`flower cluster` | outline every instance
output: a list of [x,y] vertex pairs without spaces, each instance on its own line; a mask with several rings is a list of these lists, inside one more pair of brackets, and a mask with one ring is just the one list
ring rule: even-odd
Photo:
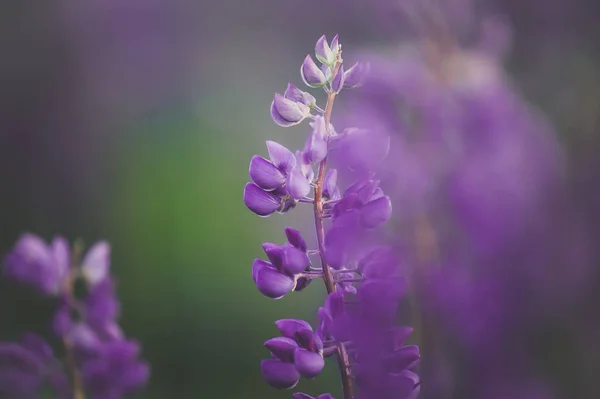
[[[320,66],[307,54],[300,69],[302,79],[308,87],[324,89],[327,96],[325,109],[318,106],[315,97],[289,83],[284,94],[275,94],[270,110],[273,121],[283,127],[294,126],[309,118],[312,130],[303,149],[294,152],[273,141],[267,141],[268,159],[255,155],[250,162],[249,173],[252,182],[247,183],[244,190],[244,203],[255,214],[265,217],[277,212],[286,213],[302,202],[313,206],[317,243],[317,249],[309,249],[299,231],[286,226],[287,244],[264,243],[263,248],[268,260],[255,259],[252,269],[252,277],[260,292],[269,298],[278,299],[293,291],[300,291],[314,279],[323,279],[328,294],[325,304],[318,310],[319,322],[315,331],[307,321],[292,319],[279,320],[275,323],[282,336],[264,342],[273,357],[261,363],[262,374],[267,383],[276,388],[287,389],[295,387],[301,377],[314,378],[323,370],[325,357],[335,356],[339,365],[344,399],[413,399],[419,394],[420,380],[413,371],[420,358],[418,347],[404,344],[413,329],[396,325],[398,305],[407,292],[407,281],[400,271],[400,260],[393,248],[384,244],[380,229],[392,216],[392,203],[381,187],[377,169],[389,151],[389,137],[375,129],[350,127],[337,133],[330,120],[334,101],[342,89],[360,86],[369,70],[369,64],[357,63],[345,70],[337,35],[330,43],[323,35],[316,43],[315,54]],[[294,393],[295,399],[315,399],[306,393]],[[330,394],[321,394],[316,399],[334,399]],[[320,266],[313,266],[312,256],[319,257]]]
[[[30,234],[24,234],[5,258],[4,265],[5,276],[31,286],[45,295],[57,298],[59,304],[53,320],[53,331],[64,345],[66,359],[64,363],[54,355],[51,346],[40,337],[27,333],[19,343],[0,343],[0,394],[16,399],[36,397],[43,387],[48,386],[61,398],[117,399],[144,386],[149,376],[149,366],[139,359],[140,348],[138,342],[126,338],[118,324],[119,304],[114,291],[114,284],[109,272],[110,262],[110,248],[107,242],[97,242],[82,257],[82,248],[77,242],[71,249],[65,239],[57,237],[48,245],[40,237]],[[74,286],[80,281],[85,285],[85,294],[78,297]]]

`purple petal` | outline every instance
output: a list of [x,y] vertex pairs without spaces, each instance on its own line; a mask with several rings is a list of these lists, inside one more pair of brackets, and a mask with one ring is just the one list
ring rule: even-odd
[[310,111],[309,107],[301,103],[298,103],[285,98],[280,93],[276,93],[270,109],[271,116],[275,123],[283,127],[289,127],[298,124],[303,120],[310,115]]
[[30,284],[47,294],[56,294],[61,283],[57,276],[56,264],[54,255],[52,251],[41,238],[35,235],[27,233],[22,235],[17,242],[12,252],[7,255],[4,262],[4,272],[6,276],[20,282]]
[[343,65],[339,70],[336,75],[333,79],[331,84],[331,88],[333,92],[337,94],[341,91],[344,86],[345,75]]
[[360,86],[364,82],[365,78],[369,71],[369,64],[361,63],[357,62],[344,72],[344,87],[348,88],[352,88]]
[[400,349],[395,351],[387,356],[384,360],[384,365],[389,372],[395,373],[399,373],[406,369],[410,369],[414,368],[420,359],[419,347],[415,345],[408,345],[410,346],[405,346]]
[[378,180],[368,180],[356,193],[358,202],[362,205],[366,204],[373,200],[373,196],[379,187],[380,181]]
[[256,284],[258,272],[262,267],[272,267],[274,266],[270,263],[264,260],[260,259],[255,259],[252,266],[252,279]]
[[307,349],[297,348],[294,354],[294,364],[299,373],[306,378],[313,378],[317,376],[322,370],[324,366],[324,359],[320,354],[306,350]]
[[275,322],[276,327],[277,327],[283,336],[289,338],[294,339],[298,331],[307,329],[312,331],[312,328],[310,324],[303,320],[295,319],[282,319]]
[[302,272],[306,270],[310,264],[310,262],[306,253],[295,247],[290,244],[288,244],[284,250],[283,255],[282,271],[283,271],[290,275],[294,275]]
[[325,34],[317,40],[315,48],[315,54],[318,60],[322,63],[330,66],[334,64],[336,60],[335,56],[328,43]]
[[292,363],[294,358],[294,353],[298,346],[298,345],[293,339],[285,337],[277,337],[269,340],[264,343],[265,347],[275,356],[281,360],[285,362]]
[[253,183],[247,183],[244,189],[244,202],[251,211],[260,216],[269,216],[280,208],[282,200],[279,196],[275,195],[270,192],[265,191],[255,184]]
[[274,243],[263,243],[262,248],[272,264],[276,269],[281,270],[283,262],[283,255],[285,247]]
[[292,168],[296,165],[296,159],[293,153],[289,149],[282,145],[274,141],[267,141],[266,144],[269,156],[274,165],[279,168],[282,172],[286,174],[290,172]]
[[256,266],[253,265],[253,275],[255,278],[256,285],[261,293],[269,298],[276,299],[282,298],[284,295],[293,290],[295,284],[293,279],[281,273],[276,269],[268,264],[255,262]]
[[[52,242],[51,247],[54,259],[55,269],[58,284],[62,285],[68,276],[70,268],[70,262],[69,245],[67,241],[62,237],[55,237]],[[57,291],[62,287],[58,286]]]
[[325,303],[325,307],[332,318],[336,318],[340,316],[344,311],[344,297],[343,293],[337,292],[332,292],[327,298]]
[[261,361],[261,370],[263,378],[268,384],[275,388],[282,389],[289,389],[295,387],[299,380],[300,375],[293,363],[282,362],[278,360],[269,359]]
[[299,89],[291,83],[288,83],[288,87],[284,93],[284,97],[290,100],[301,103],[310,107],[314,106],[317,100],[310,94]]
[[284,229],[287,239],[290,244],[304,252],[308,251],[307,250],[307,245],[300,232],[297,230],[289,226]]
[[338,54],[340,49],[339,40],[339,36],[337,33],[332,40],[330,46],[331,51],[334,53],[334,56],[338,56],[336,55]]
[[322,136],[320,132],[315,131],[308,137],[305,146],[305,152],[310,162],[317,163],[321,162],[327,155],[327,142]]
[[330,333],[333,320],[331,315],[327,308],[321,306],[318,310],[319,326],[317,332],[318,335],[322,337],[327,337]]
[[369,202],[360,210],[361,224],[367,228],[375,228],[380,226],[387,222],[391,216],[392,210],[392,206],[390,198],[385,196]]
[[393,327],[389,333],[390,336],[390,340],[392,344],[392,348],[395,350],[400,349],[408,338],[413,332],[415,330],[411,327],[405,326],[396,326],[398,327]]
[[90,285],[94,286],[104,280],[108,274],[110,263],[110,245],[104,240],[93,245],[87,252],[83,259],[81,268],[83,276]]
[[317,352],[321,351],[323,347],[323,343],[320,337],[310,329],[302,328],[296,332],[294,337],[292,337],[298,344],[299,346],[312,352]]
[[306,197],[310,191],[310,184],[309,180],[305,177],[300,168],[297,166],[292,169],[292,170],[287,177],[287,181],[286,186],[289,194],[292,198],[297,199]]
[[281,186],[285,183],[286,176],[274,164],[262,157],[256,155],[251,158],[249,169],[249,174],[252,180],[260,187],[265,190],[270,191]]
[[324,180],[323,187],[323,196],[330,200],[335,200],[335,194],[337,190],[337,169],[330,169],[327,173]]
[[317,399],[335,399],[331,394],[327,393],[328,394],[322,394],[317,397]]
[[326,77],[324,74],[315,63],[310,55],[307,55],[304,60],[301,67],[301,75],[302,79],[307,86],[315,88],[324,86],[326,82]]

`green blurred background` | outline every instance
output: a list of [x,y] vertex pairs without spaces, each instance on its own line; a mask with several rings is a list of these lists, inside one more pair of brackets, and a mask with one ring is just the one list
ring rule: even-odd
[[[349,62],[363,47],[382,47],[401,41],[408,30],[399,16],[397,24],[378,24],[378,2],[304,1],[135,1],[117,0],[95,1],[58,0],[35,5],[17,1],[3,2],[0,12],[1,45],[0,70],[0,252],[8,251],[22,232],[32,231],[48,239],[58,233],[73,240],[81,236],[88,245],[102,238],[112,243],[112,267],[123,308],[121,322],[127,334],[143,342],[143,356],[152,364],[152,379],[139,398],[282,398],[290,395],[270,389],[260,378],[259,363],[267,354],[261,344],[275,334],[274,319],[292,317],[312,320],[324,295],[322,287],[314,283],[301,295],[294,295],[279,301],[268,301],[257,292],[249,274],[253,258],[261,256],[260,242],[282,240],[281,227],[291,224],[308,233],[311,226],[310,214],[300,211],[286,217],[257,218],[241,202],[250,156],[265,153],[264,140],[273,139],[297,148],[304,141],[302,128],[280,129],[271,123],[268,110],[274,91],[283,91],[288,80],[300,85],[299,66],[320,35],[339,33]],[[565,148],[576,158],[597,149],[597,120],[600,101],[599,49],[594,40],[599,5],[594,1],[552,2],[554,12],[548,12],[548,1],[497,1],[492,5],[513,24],[513,54],[506,64],[525,96],[548,113],[561,132]],[[0,339],[13,339],[29,328],[47,334],[53,303],[0,279]],[[329,367],[321,378],[301,385],[306,392],[337,392],[334,367]]]

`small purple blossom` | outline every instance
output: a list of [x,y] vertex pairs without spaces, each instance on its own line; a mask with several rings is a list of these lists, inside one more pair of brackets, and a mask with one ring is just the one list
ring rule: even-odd
[[310,324],[302,320],[284,319],[275,323],[283,336],[270,339],[265,342],[265,346],[271,353],[273,359],[263,360],[261,366],[263,377],[271,386],[281,389],[293,388],[298,382],[301,376],[311,379],[317,376],[324,367],[323,350],[323,344],[318,335],[314,333]]
[[[25,234],[19,240],[14,249],[5,259],[5,274],[12,279],[32,285],[43,293],[58,296],[59,302],[53,321],[53,331],[64,344],[69,361],[65,364],[53,355],[52,348],[42,339],[32,334],[26,334],[20,343],[0,343],[0,394],[13,398],[36,398],[43,387],[48,387],[61,398],[80,397],[84,395],[92,399],[119,399],[145,385],[149,376],[149,365],[139,359],[140,345],[126,338],[117,322],[120,306],[115,294],[114,284],[110,275],[110,245],[103,241],[96,243],[81,257],[81,245],[75,244],[71,250],[63,238],[55,238],[49,247],[37,236]],[[86,293],[82,298],[75,296],[74,283],[81,279],[86,287]]]

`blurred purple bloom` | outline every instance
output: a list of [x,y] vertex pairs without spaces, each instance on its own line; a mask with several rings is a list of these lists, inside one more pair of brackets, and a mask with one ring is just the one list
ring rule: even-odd
[[93,348],[78,353],[78,359],[80,363],[83,380],[86,391],[92,399],[119,399],[145,385],[149,377],[149,368],[148,364],[138,359],[140,349],[136,342],[127,340],[117,340],[103,343]]
[[50,386],[57,394],[64,394],[68,389],[68,382],[60,364],[53,354],[51,347],[39,336],[32,334],[25,334],[19,343],[0,342],[0,396],[15,399],[37,398],[43,386]]
[[57,295],[63,288],[69,273],[69,247],[65,240],[61,237],[56,237],[49,246],[40,237],[28,233],[21,236],[17,242],[12,252],[7,255],[4,260],[4,272],[6,276],[14,279],[20,282],[32,285],[44,293],[50,295]]

